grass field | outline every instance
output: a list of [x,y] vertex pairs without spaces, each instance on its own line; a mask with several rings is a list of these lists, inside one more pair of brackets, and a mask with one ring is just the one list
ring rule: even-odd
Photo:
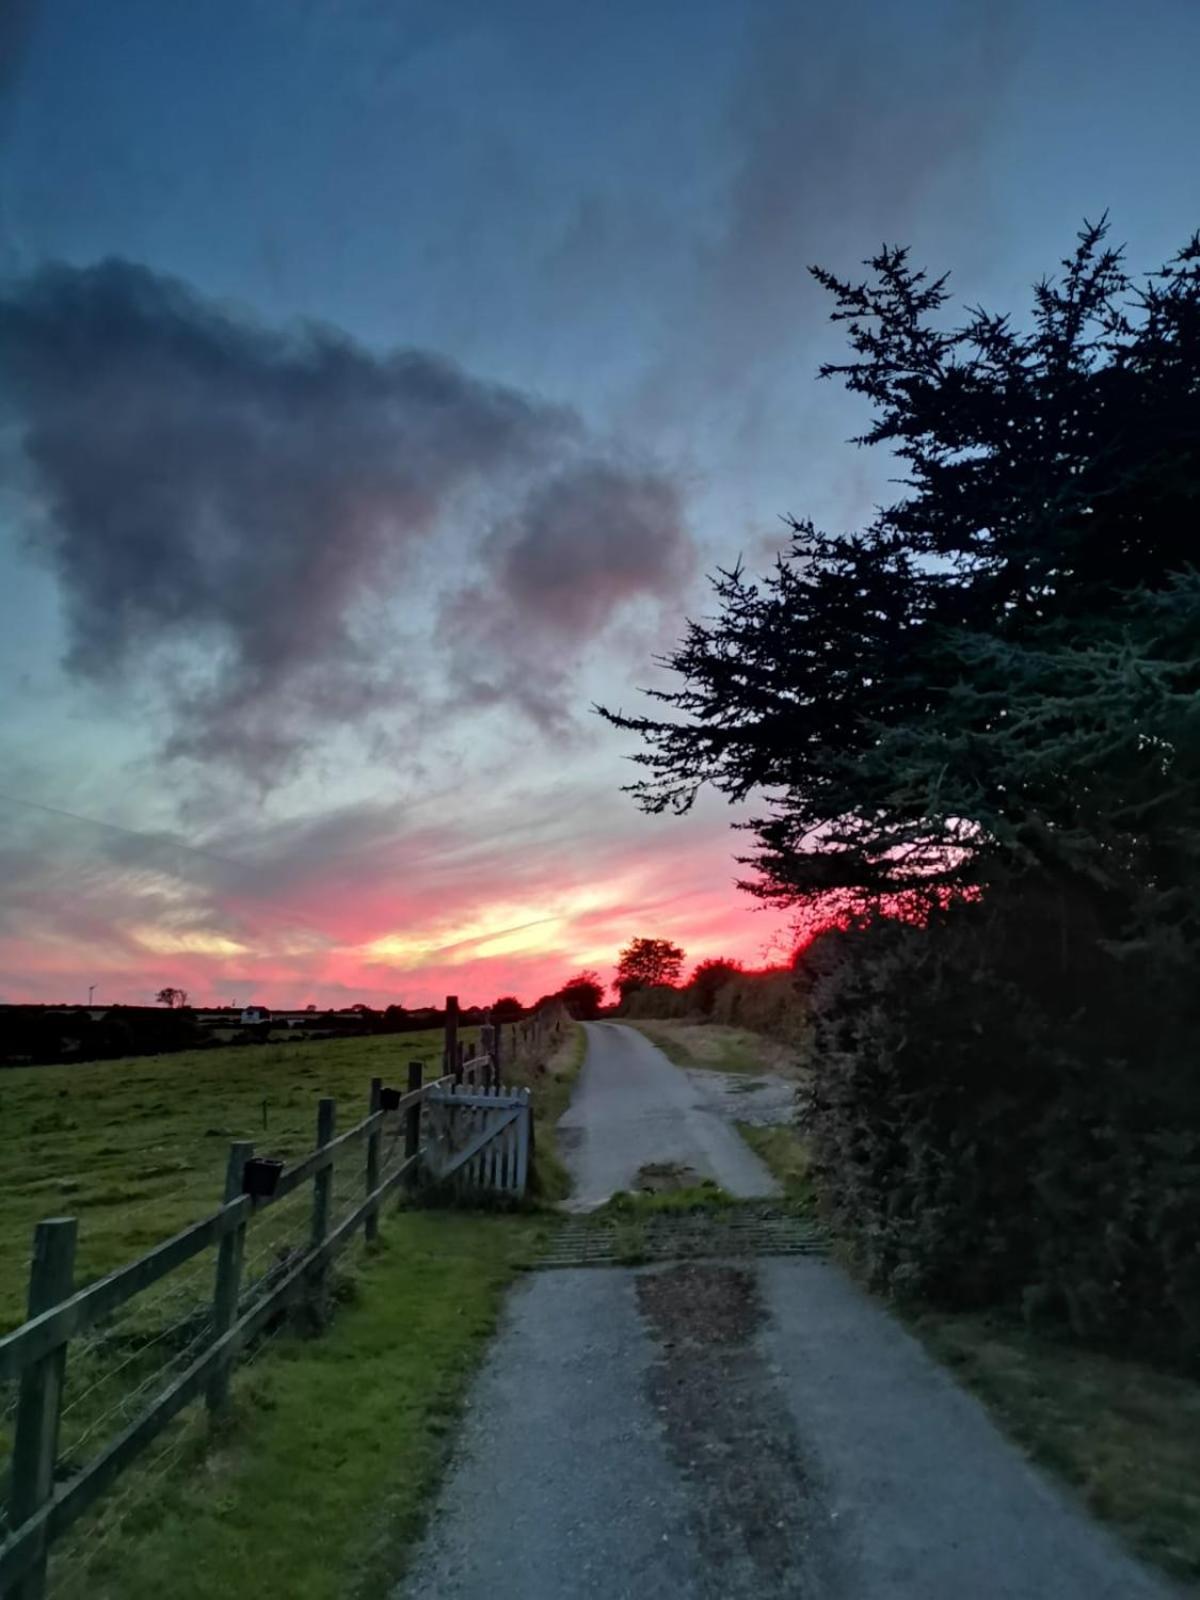
[[[388,1204],[379,1248],[367,1258],[360,1241],[338,1258],[332,1280],[334,1317],[281,1322],[234,1377],[234,1415],[214,1436],[202,1407],[191,1407],[65,1543],[52,1595],[148,1597],[168,1582],[180,1595],[257,1594],[262,1571],[270,1571],[276,1592],[299,1596],[376,1592],[374,1580],[394,1571],[440,1462],[448,1426],[507,1284],[554,1223],[547,1215],[398,1209]],[[260,1151],[293,1160],[313,1146],[318,1098],[333,1094],[343,1130],[365,1116],[370,1077],[403,1085],[409,1060],[423,1060],[431,1077],[441,1056],[440,1033],[210,1050],[79,1066],[18,1069],[0,1073],[0,1165],[6,1177],[0,1216],[0,1328],[22,1320],[31,1230],[39,1217],[67,1214],[79,1217],[78,1284],[134,1258],[219,1203],[229,1140],[251,1137]],[[214,1261],[209,1251],[71,1345],[59,1467],[77,1468],[138,1413],[208,1338]],[[540,1071],[530,1062],[510,1065],[504,1081],[534,1084],[538,1198],[553,1201],[568,1189],[552,1136],[583,1056],[584,1032],[572,1027]],[[307,1184],[250,1224],[244,1282],[266,1275],[307,1242],[312,1196]],[[363,1155],[357,1148],[337,1169],[331,1197],[331,1226],[362,1199]],[[0,1395],[0,1504],[11,1431],[15,1391]],[[401,1128],[385,1134],[384,1170]]]
[[126,1262],[220,1203],[228,1145],[235,1138],[252,1139],[260,1152],[291,1160],[314,1146],[318,1098],[337,1097],[339,1126],[349,1127],[367,1115],[370,1078],[403,1085],[409,1060],[424,1061],[427,1077],[439,1070],[442,1042],[440,1032],[207,1050],[76,1065],[0,1070],[0,1332],[22,1321],[32,1229],[39,1218],[72,1214],[80,1219],[76,1277],[82,1283]]

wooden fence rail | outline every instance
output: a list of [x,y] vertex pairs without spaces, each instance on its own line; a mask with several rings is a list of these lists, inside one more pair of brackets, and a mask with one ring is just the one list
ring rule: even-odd
[[[382,1200],[400,1184],[414,1178],[422,1157],[420,1126],[422,1105],[437,1092],[454,1086],[452,1076],[421,1086],[421,1065],[414,1063],[416,1079],[387,1112],[376,1108],[383,1089],[377,1080],[371,1087],[371,1111],[363,1121],[335,1137],[333,1100],[320,1102],[317,1149],[281,1174],[272,1194],[252,1196],[239,1192],[254,1146],[240,1140],[231,1147],[223,1202],[218,1209],[128,1265],[79,1290],[73,1290],[75,1219],[47,1219],[36,1228],[26,1323],[0,1339],[0,1380],[19,1383],[8,1514],[12,1531],[0,1548],[0,1594],[16,1600],[42,1600],[50,1547],[101,1495],[183,1408],[203,1393],[210,1411],[219,1411],[227,1400],[229,1375],[238,1353],[297,1297],[317,1294],[330,1262],[360,1229],[373,1237]],[[143,1412],[67,1481],[55,1483],[63,1383],[70,1341],[215,1244],[218,1248],[213,1296],[211,1343],[146,1406]],[[256,1220],[307,1181],[313,1185],[310,1245],[248,1307],[243,1304],[240,1279],[246,1236]],[[331,1228],[330,1198],[335,1164],[365,1140],[364,1197]],[[396,1113],[405,1137],[404,1157],[381,1174],[381,1143],[386,1119]]]
[[[524,1194],[532,1150],[532,1117],[529,1090],[501,1091],[501,1064],[558,1041],[563,1020],[537,1015],[524,1024],[484,1026],[480,1047],[458,1039],[458,1001],[448,998],[442,1073],[425,1085],[421,1063],[411,1063],[403,1091],[372,1079],[367,1117],[339,1135],[333,1099],[319,1104],[316,1146],[309,1155],[265,1179],[251,1143],[237,1140],[229,1149],[222,1202],[213,1213],[83,1289],[74,1287],[75,1218],[47,1218],[35,1228],[26,1322],[0,1339],[0,1384],[18,1385],[6,1536],[0,1547],[0,1595],[15,1600],[43,1600],[50,1549],[185,1407],[203,1395],[210,1413],[219,1414],[228,1402],[230,1374],[240,1353],[298,1297],[319,1297],[330,1264],[361,1228],[367,1241],[377,1238],[381,1203],[400,1183],[414,1184],[425,1161],[427,1178],[436,1182],[454,1176],[457,1186]],[[216,1248],[207,1343],[127,1426],[80,1467],[60,1459],[59,1440],[70,1343],[204,1252]],[[260,1219],[307,1183],[313,1188],[307,1241],[247,1293],[243,1281],[247,1241]],[[334,1222],[334,1173],[362,1145],[362,1199]],[[390,1151],[403,1134],[403,1159],[388,1162],[383,1139],[389,1118],[394,1118]],[[435,1114],[432,1135],[425,1109]]]

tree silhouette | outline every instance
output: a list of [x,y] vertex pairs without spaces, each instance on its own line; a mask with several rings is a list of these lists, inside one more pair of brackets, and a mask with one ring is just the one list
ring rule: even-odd
[[604,986],[597,972],[586,969],[566,982],[559,992],[559,996],[566,1006],[572,1017],[578,1020],[593,1020],[598,1016],[604,993]]
[[645,937],[634,938],[620,953],[615,986],[623,997],[633,990],[645,987],[677,984],[685,957],[684,949],[669,940]]
[[495,1001],[491,1009],[492,1021],[499,1024],[508,1024],[521,1019],[524,1015],[524,1008],[521,1002],[517,997],[509,995],[501,997]]
[[704,1015],[710,1015],[713,1009],[717,991],[743,971],[741,963],[723,958],[711,958],[699,963],[693,973],[688,985],[698,1008]]
[[157,1002],[166,1006],[170,1009],[183,1009],[189,1004],[189,993],[184,989],[172,986],[166,986],[156,993],[155,998]]
[[853,360],[821,369],[871,401],[875,418],[859,443],[886,446],[902,460],[909,492],[860,532],[838,536],[794,520],[792,549],[758,582],[737,564],[717,576],[718,617],[692,625],[670,662],[682,685],[652,693],[673,711],[670,720],[603,713],[646,737],[645,777],[632,791],[647,811],[686,810],[706,782],[733,799],[771,795],[754,822],[753,891],[791,906],[841,893],[863,901],[912,893],[931,905],[1004,869],[1032,873],[1071,892],[1137,899],[1140,884],[1195,882],[1200,854],[1200,793],[1192,777],[1195,736],[1186,712],[1199,688],[1200,587],[1192,574],[1200,483],[1200,234],[1145,284],[1136,286],[1105,241],[1106,223],[1085,226],[1059,280],[1037,284],[1029,326],[977,309],[958,330],[945,323],[945,280],[928,281],[900,249],[883,249],[861,285],[816,270],[848,328]]

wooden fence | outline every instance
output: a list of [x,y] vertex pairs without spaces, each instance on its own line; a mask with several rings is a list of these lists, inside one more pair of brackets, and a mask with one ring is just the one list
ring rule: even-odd
[[[321,1303],[330,1262],[361,1231],[369,1242],[377,1236],[382,1202],[398,1185],[423,1181],[523,1195],[533,1150],[530,1091],[500,1089],[502,1065],[522,1048],[554,1042],[563,1031],[561,1018],[485,1028],[484,1049],[457,1040],[457,1004],[447,1001],[443,1072],[425,1085],[421,1063],[411,1063],[403,1090],[371,1080],[368,1116],[338,1135],[334,1099],[319,1101],[315,1149],[288,1169],[254,1155],[254,1145],[238,1140],[229,1149],[223,1201],[219,1208],[126,1266],[77,1291],[74,1286],[76,1218],[48,1218],[36,1226],[28,1293],[28,1321],[0,1340],[0,1385],[18,1386],[5,1541],[0,1546],[0,1595],[17,1600],[43,1600],[50,1548],[103,1494],[183,1409],[202,1396],[211,1414],[224,1410],[233,1364],[298,1297]],[[69,1345],[210,1248],[216,1251],[211,1297],[204,1310],[201,1347],[117,1435],[82,1465],[61,1461],[59,1443]],[[284,1251],[249,1289],[242,1279],[247,1243],[263,1217],[307,1184],[312,1188],[303,1243]],[[333,1205],[335,1174],[353,1160],[363,1193],[335,1223]]]

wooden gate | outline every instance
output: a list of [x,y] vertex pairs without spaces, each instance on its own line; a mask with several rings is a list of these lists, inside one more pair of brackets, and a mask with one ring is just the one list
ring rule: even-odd
[[520,1197],[526,1193],[530,1156],[532,1111],[529,1089],[500,1087],[463,1090],[451,1085],[427,1092],[425,1108],[429,1121],[424,1157],[424,1179],[435,1184],[451,1186],[457,1192],[488,1192]]

